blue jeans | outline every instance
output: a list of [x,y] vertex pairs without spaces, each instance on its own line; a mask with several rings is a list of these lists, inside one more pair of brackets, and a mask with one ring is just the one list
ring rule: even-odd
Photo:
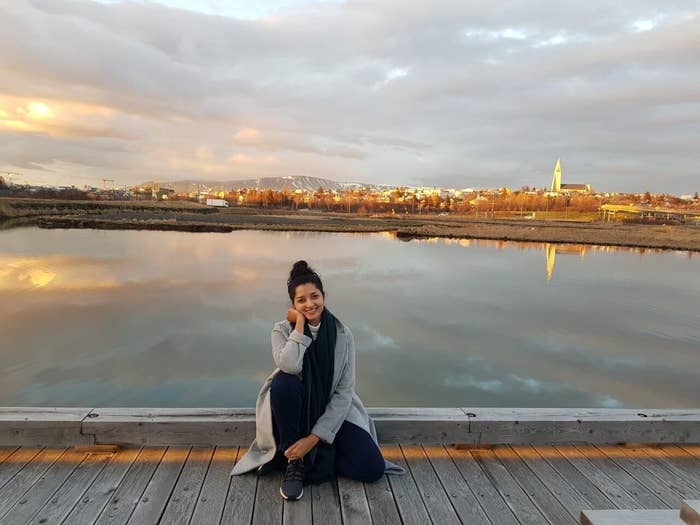
[[[335,468],[338,475],[364,482],[374,482],[383,475],[385,467],[384,460],[378,447],[368,432],[353,423],[344,421],[335,437],[336,462]],[[304,384],[297,376],[279,371],[273,379],[270,390],[270,398],[273,422],[273,430],[278,449],[282,453],[303,436],[304,422]]]

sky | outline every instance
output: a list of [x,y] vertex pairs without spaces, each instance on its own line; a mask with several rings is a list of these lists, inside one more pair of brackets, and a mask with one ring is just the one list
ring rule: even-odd
[[563,183],[589,183],[598,191],[693,193],[700,190],[700,8],[698,1],[448,1],[436,3],[410,0],[308,2],[303,0],[241,2],[218,0],[105,1],[71,0],[0,0],[0,175],[19,182],[64,185],[99,185],[106,178],[121,186],[152,180],[228,180],[267,176],[307,175],[346,181],[467,188],[549,186],[557,158],[562,158]]

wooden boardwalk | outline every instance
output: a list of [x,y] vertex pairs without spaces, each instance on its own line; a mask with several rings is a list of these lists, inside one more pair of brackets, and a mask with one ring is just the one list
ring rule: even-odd
[[425,524],[579,524],[581,509],[673,509],[677,512],[683,499],[700,499],[700,445],[626,446],[565,444],[553,446],[505,445],[476,449],[455,449],[449,445],[383,445],[384,456],[408,469],[405,476],[386,476],[371,485],[345,479],[306,489],[301,502],[284,502],[279,494],[280,472],[259,478],[254,475],[230,477],[231,468],[245,448],[208,446],[128,447],[105,451],[88,447],[0,447],[0,524],[111,524],[122,523],[207,524],[225,523],[296,524],[382,524],[386,523]]

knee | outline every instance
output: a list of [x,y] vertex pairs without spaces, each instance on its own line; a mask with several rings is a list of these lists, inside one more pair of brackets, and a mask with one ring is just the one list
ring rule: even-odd
[[360,472],[357,472],[354,478],[358,481],[369,483],[376,482],[384,475],[385,469],[384,459],[380,456],[380,457],[367,462],[363,467]]
[[378,460],[374,461],[369,464],[367,469],[365,482],[375,482],[379,480],[384,474],[385,470],[385,465],[384,461],[381,456]]
[[271,393],[275,395],[284,395],[293,392],[298,392],[302,384],[300,379],[295,375],[282,372],[278,372],[273,379],[270,388]]

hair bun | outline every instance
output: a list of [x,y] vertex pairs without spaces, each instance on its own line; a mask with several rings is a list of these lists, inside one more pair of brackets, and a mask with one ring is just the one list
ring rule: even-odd
[[314,272],[310,269],[307,262],[304,260],[300,260],[295,262],[292,269],[290,273],[290,280],[298,276]]

